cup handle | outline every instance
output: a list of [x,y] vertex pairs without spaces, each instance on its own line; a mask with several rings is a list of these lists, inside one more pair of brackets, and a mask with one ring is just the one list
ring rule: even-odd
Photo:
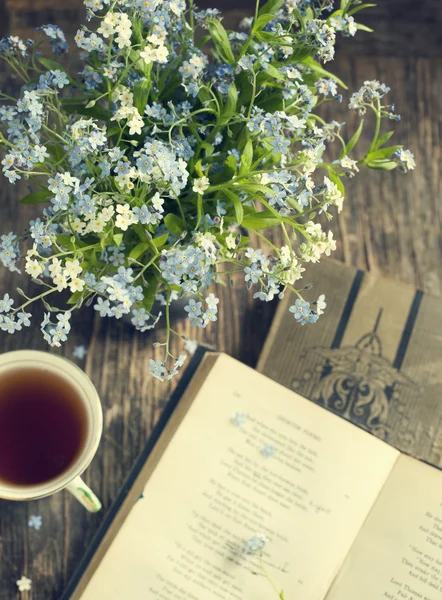
[[90,512],[94,513],[100,511],[102,507],[102,505],[100,501],[91,489],[86,485],[82,479],[78,475],[73,481],[69,483],[66,489]]

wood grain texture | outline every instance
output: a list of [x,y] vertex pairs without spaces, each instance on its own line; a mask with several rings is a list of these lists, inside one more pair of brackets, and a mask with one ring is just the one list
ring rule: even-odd
[[[342,46],[331,69],[348,82],[350,90],[356,90],[366,79],[377,78],[387,81],[393,90],[391,97],[404,120],[396,126],[398,142],[410,147],[416,153],[417,170],[412,174],[365,172],[347,183],[347,202],[342,214],[332,225],[338,240],[337,258],[349,264],[391,276],[437,294],[442,292],[442,222],[441,195],[442,65],[440,35],[440,1],[432,0],[420,3],[401,0],[382,0],[373,17],[378,33],[370,35],[362,33],[359,40]],[[75,316],[72,338],[62,351],[69,358],[75,345],[84,343],[90,349],[83,367],[96,385],[103,402],[105,426],[103,440],[97,455],[85,477],[102,499],[105,508],[101,514],[90,515],[65,493],[44,500],[22,504],[0,502],[0,600],[19,600],[15,580],[25,573],[33,580],[33,592],[20,596],[25,600],[56,600],[149,435],[170,393],[171,384],[161,384],[146,375],[146,361],[153,353],[161,357],[151,344],[164,338],[164,330],[148,335],[137,334],[127,324],[101,320],[89,309]],[[255,303],[238,278],[236,288],[220,287],[221,306],[219,322],[204,332],[191,329],[185,322],[176,327],[188,336],[233,356],[250,365],[255,365],[274,314],[275,304]],[[12,32],[27,38],[35,26],[54,21],[73,35],[85,13],[79,0],[8,0]],[[0,232],[23,229],[32,215],[33,208],[19,207],[17,200],[24,192],[23,186],[12,187],[3,179],[0,208]],[[0,340],[1,351],[22,348],[47,349],[40,337],[37,314],[35,327],[13,337],[2,334]],[[249,11],[253,2],[220,0],[201,4],[235,8],[225,20],[232,24]],[[356,126],[356,118],[347,114],[347,92],[343,105],[326,105],[325,116],[346,122],[351,135]],[[30,291],[27,279],[1,270],[0,275],[0,295],[18,285]],[[45,523],[39,532],[27,528],[30,514],[41,514]],[[312,271],[311,279],[319,291],[321,286]],[[389,54],[387,58],[378,58],[383,53]]]

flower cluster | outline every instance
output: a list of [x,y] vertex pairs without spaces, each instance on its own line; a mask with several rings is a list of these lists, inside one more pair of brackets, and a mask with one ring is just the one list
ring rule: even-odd
[[[371,146],[360,151],[361,125],[348,142],[343,138],[343,122],[325,122],[319,114],[322,103],[341,100],[345,85],[320,64],[333,59],[337,35],[352,36],[361,26],[354,19],[361,6],[351,0],[334,12],[330,1],[271,0],[262,6],[256,1],[255,17],[243,20],[238,31],[225,30],[218,10],[196,10],[192,0],[86,0],[87,22],[74,37],[85,65],[79,75],[68,74],[62,61],[45,58],[42,47],[47,41],[54,55],[64,55],[69,48],[62,30],[49,24],[40,28],[41,40],[34,42],[11,37],[0,40],[0,56],[23,82],[15,100],[3,93],[0,109],[0,142],[4,175],[13,184],[22,179],[32,184],[32,191],[20,201],[44,206],[39,217],[31,221],[25,234],[0,233],[0,261],[10,271],[24,270],[40,287],[41,293],[31,298],[18,288],[25,300],[20,305],[6,293],[0,301],[0,329],[11,334],[31,324],[30,304],[41,299],[46,309],[40,332],[51,346],[58,346],[68,338],[72,311],[90,304],[101,318],[128,318],[139,332],[149,331],[163,315],[167,324],[164,360],[151,360],[147,369],[160,380],[175,376],[186,357],[171,355],[170,304],[186,296],[184,311],[193,326],[203,328],[217,320],[219,299],[207,288],[239,272],[256,299],[267,302],[291,290],[297,298],[290,310],[299,323],[315,323],[327,304],[323,296],[309,304],[298,285],[308,262],[316,263],[335,249],[334,235],[317,221],[320,214],[331,220],[334,211],[342,211],[345,179],[356,175],[361,168],[413,170],[414,155],[400,146],[387,146],[392,132],[381,134],[382,119],[399,120],[392,105],[383,103],[389,88],[376,81],[368,81],[350,99],[349,107],[362,115],[371,110],[377,122]],[[266,230],[280,229],[285,245],[274,245]],[[330,162],[324,157],[328,145],[339,142],[336,160]],[[196,24],[208,31],[200,45],[194,40]],[[265,242],[265,250],[254,247],[256,237]],[[195,344],[184,338],[186,350],[194,352]]]

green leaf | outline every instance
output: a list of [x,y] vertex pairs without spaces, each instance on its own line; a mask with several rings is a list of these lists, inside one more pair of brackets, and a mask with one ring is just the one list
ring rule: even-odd
[[227,168],[231,170],[234,177],[237,173],[237,163],[236,159],[234,155],[229,155],[224,164]]
[[367,3],[356,7],[346,13],[350,16],[362,10],[373,7],[378,6],[375,4],[371,4]]
[[278,226],[282,221],[282,219],[278,219],[271,211],[263,211],[259,212],[245,216],[242,222],[242,226],[247,229],[256,230],[271,228]]
[[262,29],[275,18],[273,14],[263,14],[254,22],[253,27],[253,33]]
[[237,113],[238,91],[235,85],[233,83],[229,88],[226,100],[219,121],[219,125],[224,125],[230,121]]
[[100,240],[100,245],[103,250],[109,245],[110,245],[113,239],[113,232],[111,228],[110,230],[106,232],[106,233]]
[[37,204],[42,203],[48,201],[49,197],[53,196],[53,193],[48,190],[40,190],[31,193],[22,198],[20,201],[21,204]]
[[198,228],[201,222],[203,214],[203,197],[201,194],[197,194],[197,219],[195,229],[199,229]]
[[285,81],[286,78],[283,76],[277,68],[271,65],[269,65],[265,70],[264,72],[268,74],[273,78],[278,80]]
[[145,80],[140,81],[135,85],[133,89],[134,99],[134,105],[137,109],[140,114],[143,115],[147,104],[151,84],[149,80],[145,79]]
[[197,49],[201,49],[205,44],[211,40],[211,36],[209,35],[205,35],[200,39],[196,45],[199,48]]
[[99,120],[106,121],[109,119],[109,111],[99,104],[95,104],[92,108],[86,108],[86,105],[75,103],[65,103],[64,106],[65,111],[69,114],[80,114],[84,116],[91,117],[95,118]]
[[335,184],[342,195],[345,195],[345,189],[343,184],[340,178],[331,167],[329,170],[329,176],[331,181]]
[[376,159],[374,160],[366,161],[367,166],[372,169],[377,170],[381,170],[388,171],[393,170],[398,167],[397,163],[392,161],[380,159]]
[[285,600],[284,592],[282,590],[280,593],[280,596],[279,596],[281,600]]
[[389,158],[394,155],[396,151],[402,148],[401,144],[393,146],[382,148],[371,152],[366,156],[366,161],[370,160],[385,159]]
[[302,60],[302,64],[306,65],[310,70],[320,75],[320,76],[333,79],[337,83],[343,88],[347,90],[348,88],[343,81],[333,74],[324,69],[321,65],[312,58],[308,57]]
[[199,178],[201,178],[204,176],[204,172],[202,168],[202,161],[201,159],[196,163],[194,168]]
[[243,222],[244,216],[244,210],[241,202],[239,198],[235,193],[228,189],[222,189],[223,192],[228,198],[232,203],[234,207],[236,221],[240,226]]
[[247,184],[239,184],[237,187],[243,191],[245,191],[253,193],[260,193],[266,196],[270,193],[271,193],[271,189],[265,185],[259,184],[249,183],[245,183]]
[[69,305],[73,305],[77,304],[78,301],[82,295],[82,292],[78,292],[78,291],[71,295],[67,302]]
[[394,134],[394,130],[384,134],[378,138],[378,140],[375,145],[374,150],[376,150],[380,148],[387,142],[388,142],[393,135]]
[[366,26],[362,24],[357,24],[357,29],[360,30],[372,33],[374,31],[373,29]]
[[275,15],[277,11],[281,8],[284,2],[284,0],[268,0],[268,1],[259,11],[258,16],[260,17],[263,15],[268,14]]
[[204,142],[200,144],[200,147],[205,150],[205,155],[206,157],[210,157],[213,153],[215,151],[215,147],[211,144],[207,142]]
[[198,96],[198,98],[203,105],[208,102],[213,101],[213,98],[206,86],[202,86],[199,91]]
[[161,248],[167,243],[169,236],[168,234],[164,234],[162,235],[152,239],[152,242],[158,250],[159,249]]
[[148,242],[142,242],[139,244],[130,252],[129,257],[134,259],[136,260],[142,256],[150,247],[150,243]]
[[341,156],[341,158],[348,155],[354,147],[358,141],[362,132],[363,128],[364,122],[362,119],[356,132],[355,133],[346,145],[345,149],[345,153],[343,152]]
[[113,235],[113,240],[115,244],[116,247],[118,248],[122,243],[124,235],[123,233],[118,233]]
[[228,37],[227,32],[219,20],[215,19],[211,19],[209,22],[209,29],[211,36],[216,49],[222,58],[227,62],[231,64],[235,64],[235,58]]
[[158,283],[157,279],[155,274],[147,278],[147,288],[145,288],[144,295],[143,306],[147,312],[150,312],[154,303],[156,291]]
[[56,236],[57,244],[62,247],[68,250],[72,250],[76,249],[75,238],[71,236],[64,234],[57,234]]
[[252,140],[249,139],[246,144],[241,156],[241,164],[239,174],[242,175],[247,174],[250,170],[253,160],[253,145]]
[[167,229],[174,236],[178,237],[182,234],[185,229],[185,225],[181,218],[171,213],[165,217],[164,222]]
[[38,61],[47,69],[50,71],[53,70],[60,70],[64,72],[66,72],[66,67],[57,61],[43,57],[38,57]]

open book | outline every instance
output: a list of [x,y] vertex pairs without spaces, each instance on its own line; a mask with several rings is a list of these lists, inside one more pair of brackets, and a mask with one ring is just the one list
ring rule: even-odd
[[[225,355],[209,354],[205,358],[173,413],[137,479],[136,493],[143,489],[143,497],[119,513],[113,535],[104,538],[71,598],[85,600],[114,600],[142,598],[148,600],[270,600],[278,596],[262,573],[263,567],[288,600],[440,600],[442,596],[442,473],[393,449],[380,440]],[[260,555],[245,552],[248,540],[259,533],[268,539]]]

